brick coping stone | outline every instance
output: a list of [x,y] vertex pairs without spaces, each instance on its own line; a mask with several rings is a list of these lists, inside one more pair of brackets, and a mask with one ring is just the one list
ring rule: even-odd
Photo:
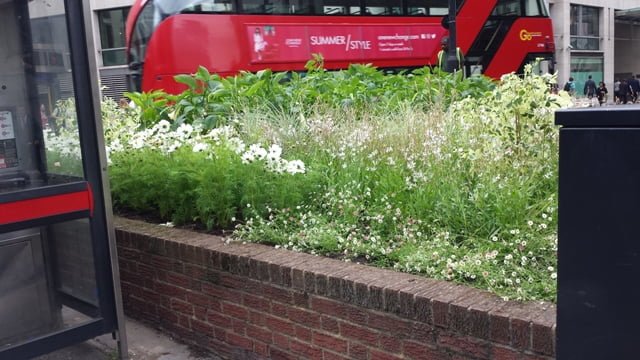
[[480,340],[533,354],[541,355],[545,358],[555,356],[556,322],[556,305],[548,302],[527,302],[505,301],[493,294],[486,291],[420,276],[281,249],[259,244],[234,242],[226,243],[222,237],[123,218],[115,217],[114,222],[119,246],[130,247],[153,254],[172,257],[203,266],[208,266],[239,275],[339,301],[354,306],[393,314],[399,317],[432,325],[438,328]]

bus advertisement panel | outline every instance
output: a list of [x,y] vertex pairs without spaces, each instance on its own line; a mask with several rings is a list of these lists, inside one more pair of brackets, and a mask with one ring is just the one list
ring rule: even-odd
[[326,61],[342,61],[365,62],[383,59],[414,58],[427,58],[440,49],[440,40],[446,31],[439,25],[428,25],[400,26],[392,24],[388,25],[340,25],[256,24],[246,24],[246,33],[251,42],[252,53],[251,58],[251,63],[294,62],[304,62],[309,60],[309,54],[321,54]]

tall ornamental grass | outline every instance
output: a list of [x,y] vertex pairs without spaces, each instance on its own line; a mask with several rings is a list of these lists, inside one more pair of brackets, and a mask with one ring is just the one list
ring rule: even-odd
[[105,134],[108,144],[111,184],[116,209],[152,215],[176,225],[198,223],[210,229],[234,231],[228,241],[260,242],[283,248],[365,263],[457,282],[489,290],[507,298],[523,300],[555,300],[556,252],[557,131],[553,125],[553,110],[570,105],[567,94],[553,95],[548,90],[555,77],[534,75],[528,67],[524,76],[506,75],[499,83],[482,78],[461,79],[452,75],[422,70],[410,74],[388,75],[367,66],[353,66],[346,71],[326,72],[313,61],[306,76],[263,72],[222,79],[201,69],[194,75],[177,77],[188,89],[177,97],[161,93],[129,94],[137,106],[134,110],[119,109],[112,103],[105,103]]

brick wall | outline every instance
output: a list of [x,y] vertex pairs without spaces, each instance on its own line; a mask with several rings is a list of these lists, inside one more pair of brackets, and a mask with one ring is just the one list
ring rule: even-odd
[[253,244],[225,244],[220,237],[164,227],[126,219],[116,219],[116,226],[123,297],[126,315],[149,323],[182,341],[229,359],[407,359],[460,360],[483,359],[510,360],[549,360],[555,356],[555,305],[547,303],[525,303],[505,302],[487,292],[421,277]]

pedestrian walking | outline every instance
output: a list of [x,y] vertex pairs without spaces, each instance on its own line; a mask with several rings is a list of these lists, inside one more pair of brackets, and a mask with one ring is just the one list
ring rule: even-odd
[[599,105],[601,106],[607,102],[608,90],[606,87],[605,83],[601,81],[596,91],[596,95],[598,100]]
[[584,88],[584,96],[585,94],[590,101],[596,94],[596,84],[593,80],[591,74],[590,76],[589,74],[588,79],[585,83]]

